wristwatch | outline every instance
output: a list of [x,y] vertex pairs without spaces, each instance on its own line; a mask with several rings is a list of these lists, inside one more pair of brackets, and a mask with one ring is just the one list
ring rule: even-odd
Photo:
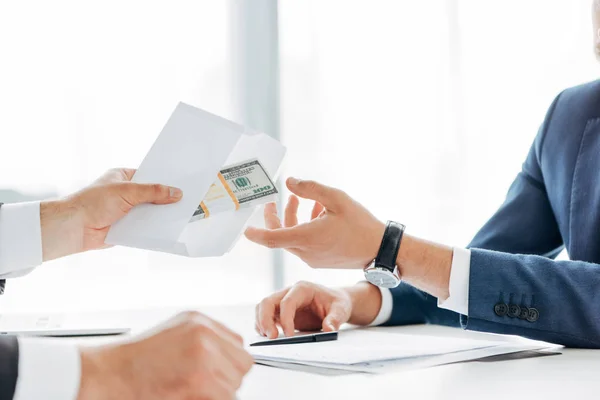
[[396,287],[400,284],[401,280],[396,261],[405,227],[404,225],[393,221],[388,221],[386,227],[378,253],[376,257],[369,265],[365,267],[364,273],[367,281],[377,286],[385,288],[392,288]]

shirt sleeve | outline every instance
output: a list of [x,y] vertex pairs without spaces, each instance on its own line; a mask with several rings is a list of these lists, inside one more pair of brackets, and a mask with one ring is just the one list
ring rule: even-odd
[[393,297],[390,290],[386,288],[378,287],[381,293],[382,301],[380,309],[378,314],[374,320],[368,326],[376,326],[381,325],[387,322],[390,318],[392,314],[393,308]]
[[449,289],[450,296],[446,300],[442,301],[438,300],[438,307],[459,313],[468,317],[469,291],[470,265],[471,255],[470,250],[459,248],[453,248],[453,258],[451,267]]
[[11,278],[23,275],[29,272],[42,263],[42,249],[40,215],[40,202],[30,202],[28,203],[4,204],[0,209],[0,278]]
[[45,399],[55,399],[74,400],[78,397],[81,375],[81,363],[79,351],[75,345],[66,343],[59,343],[50,339],[19,338],[19,357],[18,376],[14,400]]

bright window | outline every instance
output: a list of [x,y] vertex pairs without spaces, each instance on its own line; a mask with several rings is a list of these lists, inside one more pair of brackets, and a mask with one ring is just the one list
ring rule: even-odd
[[[344,189],[366,206],[382,220],[393,219],[405,223],[411,233],[452,245],[465,246],[501,203],[524,159],[551,102],[562,89],[597,78],[598,68],[592,49],[591,0],[510,0],[501,2],[489,0],[369,1],[330,1],[281,2],[282,100],[283,140],[289,147],[286,173],[319,180]],[[290,255],[286,260],[286,283],[309,279],[331,284],[350,284],[361,278],[361,272],[312,271]],[[311,213],[308,203],[303,210],[305,218]]]
[[[562,89],[596,78],[598,66],[593,58],[589,0],[438,0],[422,1],[362,0],[288,0],[278,2],[281,81],[281,137],[289,151],[283,174],[319,180],[346,190],[382,219],[394,219],[406,223],[411,233],[453,245],[465,245],[501,202],[529,147],[550,103]],[[238,67],[232,36],[237,29],[231,15],[232,1],[92,1],[38,1],[0,3],[0,196],[40,196],[68,194],[92,181],[109,167],[138,165],[178,101],[184,101],[235,120],[236,88],[233,70]],[[273,258],[271,252],[242,240],[231,254],[219,259],[190,259],[123,248],[74,256],[48,264],[24,278],[11,281],[0,307],[12,310],[68,310],[191,304],[254,302],[273,290]],[[362,278],[361,272],[313,271],[292,256],[285,256],[285,283],[306,279],[334,285],[350,284]],[[300,211],[307,218],[311,206],[305,203]]]
[[[122,1],[85,2],[64,0],[49,2],[40,0],[32,2],[3,2],[0,8],[0,130],[0,188],[13,189],[33,196],[66,195],[89,183],[109,168],[117,166],[138,166],[179,100],[233,119],[231,26],[230,3],[218,1],[172,1],[166,2]],[[231,254],[221,259],[192,259],[123,248],[78,255],[49,263],[25,278],[12,280],[0,302],[3,308],[12,310],[67,309],[88,309],[156,305],[241,302],[257,300],[271,289],[271,257],[268,251],[244,242]]]

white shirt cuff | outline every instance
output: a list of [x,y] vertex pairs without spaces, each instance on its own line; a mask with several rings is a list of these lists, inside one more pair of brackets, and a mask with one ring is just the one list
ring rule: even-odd
[[438,300],[438,307],[456,312],[463,315],[468,316],[470,266],[471,254],[470,250],[459,248],[454,248],[450,275],[449,290],[450,297],[443,301]]
[[376,317],[368,326],[376,326],[381,325],[389,321],[393,310],[393,297],[390,290],[386,288],[378,287],[381,293],[382,300],[380,309],[378,314]]
[[8,278],[23,275],[42,263],[42,247],[40,217],[40,202],[30,202],[28,203],[4,204],[0,209],[0,278]]
[[14,400],[47,399],[76,400],[79,391],[81,370],[81,362],[78,348],[74,344],[61,343],[51,340],[28,338],[19,338],[19,356],[18,377]]

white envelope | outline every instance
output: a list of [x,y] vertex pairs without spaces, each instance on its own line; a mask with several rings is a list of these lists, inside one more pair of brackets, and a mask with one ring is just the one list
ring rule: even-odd
[[177,254],[192,257],[220,256],[229,251],[243,232],[244,227],[254,211],[252,208],[213,215],[206,219],[189,223],[191,217],[223,166],[254,158],[258,159],[274,180],[285,155],[285,147],[266,134],[252,131],[240,125],[184,103],[180,102],[135,174],[132,181],[142,183],[157,183],[181,188],[184,196],[177,204],[163,205],[144,204],[135,207],[126,216],[111,227],[105,241],[109,245],[120,245]]

